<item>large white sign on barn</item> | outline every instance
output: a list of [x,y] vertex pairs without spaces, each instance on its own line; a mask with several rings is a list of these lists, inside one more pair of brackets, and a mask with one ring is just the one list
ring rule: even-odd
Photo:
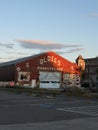
[[40,84],[40,88],[60,88],[61,76],[61,72],[44,72],[40,71],[40,77],[39,75]]

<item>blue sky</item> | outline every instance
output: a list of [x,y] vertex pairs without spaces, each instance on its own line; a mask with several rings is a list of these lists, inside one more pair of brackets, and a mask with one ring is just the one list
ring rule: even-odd
[[0,62],[3,62],[11,60],[22,57],[30,56],[36,54],[41,53],[45,51],[54,51],[65,58],[69,60],[74,62],[77,57],[81,54],[84,58],[92,58],[98,56],[98,0],[0,0]]

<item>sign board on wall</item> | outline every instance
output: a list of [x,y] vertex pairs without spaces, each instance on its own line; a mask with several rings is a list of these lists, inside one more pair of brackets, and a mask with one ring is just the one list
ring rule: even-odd
[[67,86],[80,86],[80,76],[77,74],[63,74],[63,81],[66,85]]
[[30,81],[30,72],[19,71],[18,74],[18,81]]

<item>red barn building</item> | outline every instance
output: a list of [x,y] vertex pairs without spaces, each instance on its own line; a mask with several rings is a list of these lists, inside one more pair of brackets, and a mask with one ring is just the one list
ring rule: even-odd
[[59,88],[63,85],[61,84],[64,83],[68,86],[73,86],[80,85],[80,72],[78,67],[77,64],[73,63],[62,57],[54,52],[46,52],[44,53],[43,53],[28,57],[19,59],[12,61],[0,64],[0,81],[6,82],[13,81],[16,83],[23,85],[31,85],[32,87],[37,86],[38,86],[41,88]]

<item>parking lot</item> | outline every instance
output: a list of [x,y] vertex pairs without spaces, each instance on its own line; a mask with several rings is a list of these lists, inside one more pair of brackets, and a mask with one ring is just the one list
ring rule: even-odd
[[0,126],[16,125],[36,123],[38,124],[41,123],[48,123],[62,122],[62,121],[66,123],[66,122],[70,121],[84,119],[82,120],[97,118],[98,116],[98,101],[96,100],[86,99],[82,98],[70,97],[63,96],[51,97],[50,95],[46,95],[42,97],[39,97],[32,94],[33,95],[26,94],[28,93],[23,93],[19,94],[11,92],[5,91],[0,90]]

